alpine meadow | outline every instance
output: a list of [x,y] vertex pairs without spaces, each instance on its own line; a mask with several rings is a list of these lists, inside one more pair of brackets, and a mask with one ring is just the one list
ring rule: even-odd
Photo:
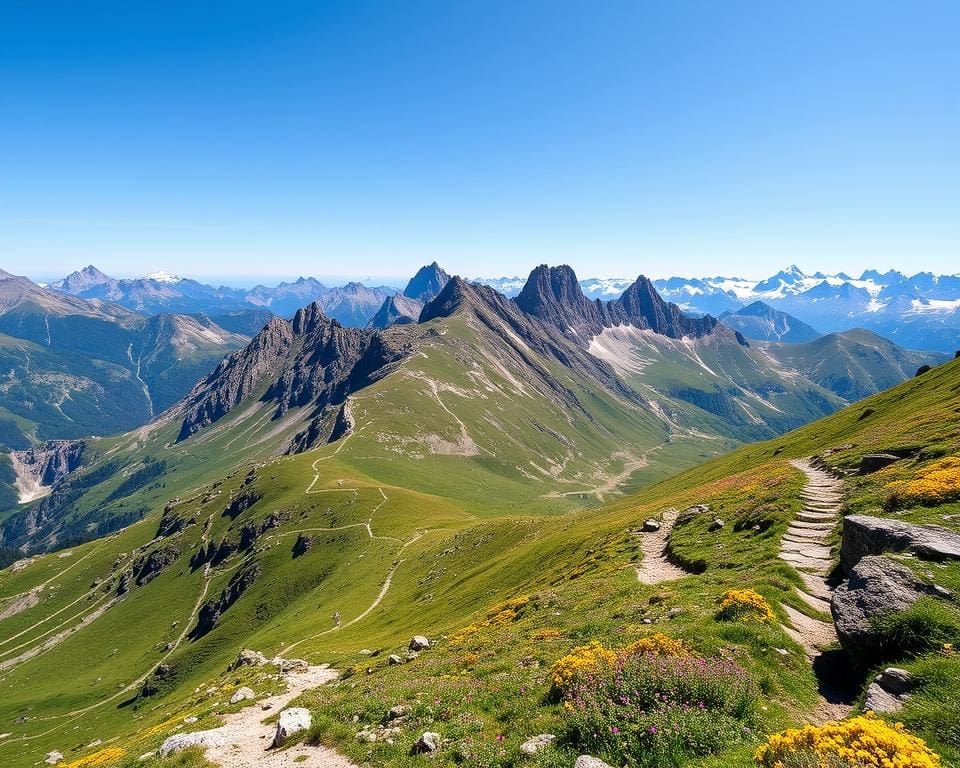
[[6,113],[0,156],[0,608],[0,767],[87,768],[960,768],[960,294],[955,92],[957,8],[945,3],[793,6],[761,3],[291,3],[126,4],[104,0],[83,7],[47,2],[3,10],[0,51]]

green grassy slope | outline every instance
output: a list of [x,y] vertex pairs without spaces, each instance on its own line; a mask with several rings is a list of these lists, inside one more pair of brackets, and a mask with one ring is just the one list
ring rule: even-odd
[[[477,425],[499,398],[484,399],[482,389],[450,391],[441,355],[428,354],[409,362],[402,388],[387,378],[353,402],[357,427],[352,437],[311,454],[267,459],[270,446],[230,445],[257,416],[238,412],[202,442],[185,441],[164,486],[137,491],[149,510],[145,520],[113,536],[76,547],[70,556],[44,555],[20,570],[0,573],[0,614],[19,601],[27,607],[0,620],[0,733],[0,759],[11,766],[31,765],[51,748],[79,757],[96,738],[123,748],[131,758],[155,747],[190,714],[211,719],[241,678],[223,672],[241,647],[332,662],[345,672],[342,684],[307,699],[317,718],[315,737],[373,764],[403,764],[417,729],[436,729],[452,740],[446,760],[462,745],[466,764],[512,764],[519,743],[535,732],[564,732],[566,715],[547,695],[546,666],[574,646],[595,638],[615,647],[651,630],[644,621],[685,640],[700,654],[735,658],[759,682],[764,707],[757,726],[762,732],[802,720],[816,702],[816,682],[802,652],[780,626],[716,622],[716,600],[728,587],[753,587],[768,599],[783,622],[782,605],[809,612],[793,591],[800,577],[776,556],[780,537],[798,508],[802,477],[787,461],[851,443],[832,457],[841,468],[855,465],[862,454],[888,448],[918,448],[917,456],[846,484],[847,508],[958,527],[955,502],[886,511],[888,485],[960,450],[960,362],[954,362],[774,441],[747,446],[599,508],[575,510],[578,497],[554,497],[571,482],[614,473],[617,462],[602,462],[603,440],[571,457],[553,480],[535,475],[521,461],[532,450],[559,450],[520,429],[502,430],[493,423],[542,424],[546,433],[571,421],[525,403],[513,413],[494,415],[487,432],[469,430],[470,438],[495,456],[416,452],[415,444],[465,446],[457,419]],[[655,586],[639,584],[633,571],[642,554],[634,530],[647,517],[698,504],[712,507],[674,530],[670,549],[700,574]],[[910,723],[952,760],[960,747],[950,730],[925,725],[932,698],[954,690],[947,661],[906,711]],[[396,745],[359,743],[353,733],[396,703],[412,703],[416,713]],[[111,604],[123,573],[148,553],[177,551],[171,567]],[[194,632],[200,607],[256,567],[260,573],[207,633]],[[389,668],[385,656],[402,648],[413,633],[428,634],[438,646],[410,664]],[[520,594],[535,598],[506,624],[484,624],[489,608]],[[173,424],[112,447],[143,452],[176,432]],[[754,744],[751,736],[708,764],[747,764]],[[509,384],[491,363],[473,377],[496,390]],[[239,455],[262,455],[254,473],[230,471]],[[395,418],[364,429],[370,401]],[[226,541],[225,557],[200,564],[195,553]],[[620,427],[598,405],[593,417],[622,441]],[[417,397],[444,403],[421,420]],[[167,510],[164,536],[157,537],[162,507],[173,495],[181,499]],[[294,546],[300,534],[312,537],[310,551],[295,557]],[[408,413],[418,413],[416,432],[398,433]],[[467,459],[463,492],[454,470]],[[340,610],[345,627],[334,632],[331,615]],[[715,516],[727,523],[717,533],[707,530]],[[461,641],[452,639],[469,625],[480,625]],[[448,331],[437,344],[453,343],[458,335]],[[162,662],[170,667],[162,677],[152,674]],[[154,695],[137,695],[148,680]],[[43,642],[69,630],[57,645]]]

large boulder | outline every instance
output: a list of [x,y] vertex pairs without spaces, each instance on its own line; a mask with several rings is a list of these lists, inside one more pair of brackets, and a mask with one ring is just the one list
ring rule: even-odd
[[900,457],[891,453],[877,453],[864,455],[861,460],[859,467],[859,474],[863,475],[875,472],[895,462],[900,460]]
[[227,742],[225,737],[220,729],[212,729],[210,730],[176,734],[169,737],[164,741],[159,750],[160,756],[166,756],[190,747],[214,747],[225,746]]
[[309,729],[312,723],[312,719],[308,709],[301,707],[293,707],[281,711],[278,720],[273,742],[273,747],[278,747],[282,745],[294,734]]
[[922,558],[936,561],[960,559],[960,535],[940,526],[912,524],[898,520],[862,515],[852,515],[844,518],[840,559],[844,571],[849,572],[865,556],[882,554],[888,552],[910,552]]
[[442,743],[441,736],[437,733],[428,731],[423,733],[413,746],[412,751],[415,754],[421,754],[432,753],[439,749]]
[[229,703],[232,705],[239,703],[246,700],[254,700],[256,696],[255,692],[250,688],[245,686],[237,689],[231,697]]
[[249,649],[242,649],[238,654],[236,659],[229,669],[234,670],[244,666],[264,666],[267,662],[266,657],[260,652]]
[[524,754],[532,755],[552,745],[556,739],[555,734],[540,734],[530,738],[520,745],[520,751]]
[[412,651],[422,651],[430,648],[430,640],[424,636],[418,635],[412,638],[407,648]]
[[909,569],[887,557],[869,555],[862,558],[850,572],[849,580],[835,589],[831,602],[831,610],[840,644],[855,661],[862,662],[880,656],[883,650],[883,643],[872,620],[887,613],[905,610],[921,597],[932,592]]
[[612,768],[608,764],[598,758],[588,755],[580,755],[576,760],[574,764],[574,768]]

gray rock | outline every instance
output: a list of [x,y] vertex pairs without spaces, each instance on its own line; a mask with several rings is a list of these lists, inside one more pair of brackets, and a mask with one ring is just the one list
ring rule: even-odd
[[556,738],[555,734],[540,734],[530,738],[520,745],[520,751],[525,754],[531,755],[536,753],[543,749],[552,745]]
[[262,653],[248,649],[242,649],[239,653],[236,659],[229,669],[234,670],[244,666],[261,666],[267,663],[267,659]]
[[908,671],[900,668],[892,667],[888,667],[875,677],[875,682],[887,691],[896,694],[901,694],[906,693],[914,689],[918,684],[917,679]]
[[388,665],[398,665],[403,663],[403,659],[399,655],[391,654],[388,658]]
[[226,739],[218,728],[204,731],[176,734],[169,737],[164,741],[159,750],[160,756],[166,756],[190,747],[217,747],[226,745]]
[[831,601],[831,611],[840,643],[853,658],[861,660],[875,656],[881,651],[880,640],[870,620],[885,613],[908,609],[924,592],[925,588],[907,568],[888,558],[870,555],[862,558],[852,570],[848,581],[835,589]]
[[574,763],[574,768],[612,768],[608,764],[598,758],[588,755],[580,755]]
[[862,515],[851,515],[844,518],[840,558],[843,569],[849,572],[864,556],[882,554],[888,552],[911,552],[924,559],[940,561],[960,559],[960,535],[943,527],[931,525],[919,525],[891,519]]
[[58,751],[52,751],[45,754],[44,762],[49,765],[54,765],[60,762],[64,759],[64,755]]
[[713,532],[723,529],[725,524],[722,519],[718,518],[712,521],[708,527],[708,531]]
[[395,705],[388,710],[385,720],[387,722],[395,721],[404,717],[410,713],[411,707],[407,705]]
[[414,745],[412,750],[414,754],[432,753],[439,749],[442,742],[440,735],[437,733],[428,731],[423,733]]
[[656,532],[660,530],[661,524],[658,520],[651,518],[644,521],[641,531],[646,532]]
[[282,746],[292,735],[310,728],[312,720],[309,710],[302,707],[291,707],[280,712],[272,745],[276,747]]
[[270,663],[275,664],[281,673],[306,671],[309,667],[309,663],[306,660],[293,658],[287,659],[277,656],[272,659]]
[[430,642],[428,638],[419,635],[412,638],[409,644],[408,649],[412,651],[422,651],[430,648]]
[[877,471],[895,462],[900,460],[900,457],[893,454],[885,453],[865,454],[861,459],[858,472],[861,475],[869,474]]
[[874,682],[868,687],[865,698],[864,709],[872,711],[879,714],[895,714],[903,707],[908,695],[897,695],[886,690],[878,683]]
[[250,688],[245,686],[238,689],[234,693],[228,702],[232,705],[247,700],[254,700],[256,693]]

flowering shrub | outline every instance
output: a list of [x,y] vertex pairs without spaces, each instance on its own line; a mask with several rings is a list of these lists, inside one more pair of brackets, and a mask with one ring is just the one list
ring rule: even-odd
[[531,601],[530,596],[519,596],[494,606],[488,610],[486,618],[466,626],[457,631],[450,639],[451,644],[455,646],[462,645],[474,635],[486,628],[491,627],[503,626],[511,623],[519,618]]
[[894,508],[915,504],[931,506],[960,500],[960,456],[950,456],[934,463],[919,471],[913,479],[890,483],[887,487],[891,492],[887,500],[888,507]]
[[772,624],[775,620],[775,616],[770,605],[764,597],[752,589],[734,589],[726,592],[721,599],[717,618],[724,620],[749,620]]
[[64,765],[63,768],[92,768],[95,766],[106,766],[118,760],[125,755],[125,749],[116,747],[108,747],[73,761]]
[[559,659],[551,666],[550,675],[551,682],[555,691],[563,693],[579,680],[597,674],[613,665],[617,659],[617,654],[594,641],[576,648],[565,656]]
[[941,765],[939,757],[928,748],[923,740],[907,733],[901,724],[889,724],[870,713],[844,721],[827,723],[821,726],[808,726],[798,729],[792,729],[770,736],[767,743],[759,748],[756,754],[756,762],[765,768],[937,768]]
[[661,633],[656,633],[650,636],[639,639],[626,647],[622,653],[626,655],[644,655],[663,656],[682,657],[691,655],[690,651],[683,642],[669,637]]
[[538,640],[538,641],[561,638],[563,634],[560,630],[551,628],[546,628],[535,631],[531,636],[533,640]]
[[714,753],[751,733],[758,693],[746,670],[731,662],[682,656],[658,656],[647,654],[621,654],[615,662],[578,676],[564,693],[564,708],[570,720],[572,733],[580,748],[613,764],[646,767],[682,764],[689,757]]

